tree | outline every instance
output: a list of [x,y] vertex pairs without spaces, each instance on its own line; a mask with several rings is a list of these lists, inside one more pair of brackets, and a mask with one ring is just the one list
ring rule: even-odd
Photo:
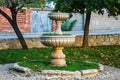
[[23,36],[18,27],[16,17],[19,10],[24,6],[24,2],[19,0],[1,0],[0,4],[1,2],[1,6],[4,6],[10,10],[11,14],[11,16],[10,16],[1,9],[0,10],[0,14],[6,18],[11,25],[15,32],[17,36],[20,41],[21,45],[22,45],[23,49],[28,49],[27,45],[23,37]]
[[36,7],[42,7],[44,4],[45,0],[34,0],[36,1],[32,0],[0,0],[0,6],[1,6],[5,7],[9,9],[11,13],[11,16],[10,16],[1,9],[0,10],[0,14],[6,18],[14,30],[23,48],[24,49],[28,49],[28,47],[21,32],[20,31],[17,24],[17,19],[16,18],[18,11],[20,11],[24,6],[29,7],[33,6]]
[[92,12],[97,12],[99,14],[104,14],[104,9],[106,9],[108,14],[108,16],[118,16],[120,13],[120,4],[118,0],[93,0],[95,1],[88,0],[90,1],[85,1],[87,2],[85,6],[87,6],[85,8],[87,12],[86,13],[86,18],[84,32],[83,43],[83,47],[86,48],[88,47],[88,41],[89,27],[91,15]]
[[108,16],[118,16],[120,13],[120,0],[57,0],[56,3],[55,9],[54,11],[69,12],[73,12],[82,13],[80,14],[86,13],[86,18],[85,22],[84,31],[83,43],[82,47],[86,48],[88,47],[88,43],[89,27],[90,21],[92,12],[95,12],[99,14],[104,14],[104,10],[105,8],[108,14]]

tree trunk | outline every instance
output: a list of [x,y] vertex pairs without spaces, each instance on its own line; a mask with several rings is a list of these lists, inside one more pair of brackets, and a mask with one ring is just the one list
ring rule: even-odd
[[23,37],[23,36],[18,27],[16,17],[17,13],[15,12],[15,8],[11,8],[11,12],[12,18],[3,11],[0,9],[0,14],[4,16],[8,21],[11,25],[15,32],[20,42],[23,49],[28,49],[27,45]]
[[10,23],[12,26],[12,27],[14,30],[20,42],[23,49],[28,49],[27,45],[21,32],[18,27],[17,22],[17,18],[16,20],[17,13],[14,8],[11,8],[12,18],[12,22]]
[[85,25],[84,30],[83,43],[82,47],[85,48],[89,47],[88,46],[88,41],[89,31],[89,27],[91,15],[91,13],[87,13],[86,16]]
[[19,29],[16,23],[15,24],[13,20],[12,28],[14,29],[14,30],[20,42],[23,49],[28,49],[27,45],[24,39],[22,34]]

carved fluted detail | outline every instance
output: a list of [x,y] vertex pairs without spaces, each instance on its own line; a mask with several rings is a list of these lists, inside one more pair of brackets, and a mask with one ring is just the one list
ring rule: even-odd
[[60,21],[67,20],[65,19],[69,18],[70,14],[68,13],[49,13],[48,16],[50,19]]
[[58,36],[54,36],[50,37],[50,36],[45,37],[47,36],[42,36],[41,39],[41,43],[42,43],[47,46],[60,47],[62,47],[65,46],[63,47],[70,46],[75,42],[75,37],[73,36],[60,36],[62,37]]

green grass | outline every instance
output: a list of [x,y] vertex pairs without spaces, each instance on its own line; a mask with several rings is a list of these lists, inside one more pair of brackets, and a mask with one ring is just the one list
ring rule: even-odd
[[33,69],[35,70],[48,69],[59,69],[72,70],[72,71],[77,69],[77,70],[93,68],[97,68],[98,66],[99,65],[86,63],[83,61],[89,61],[94,62],[101,63],[105,65],[112,66],[120,68],[120,46],[99,46],[97,47],[91,47],[86,49],[78,47],[67,47],[63,49],[63,51],[66,55],[67,64],[68,66],[61,67],[57,67],[53,66],[52,67],[50,66],[51,54],[53,50],[53,48],[43,48],[37,49],[21,50],[0,50],[0,64],[10,63],[19,62],[23,62],[19,64],[21,65],[28,66]]
[[62,34],[50,33],[44,33],[46,34],[42,34],[42,36],[71,36],[71,34]]
[[41,60],[36,60],[38,61],[34,61],[22,62],[18,64],[20,65],[31,68],[32,69],[36,71],[37,69],[37,71],[40,70],[63,70],[72,71],[81,70],[92,69],[97,68],[95,69],[99,68],[99,65],[95,63],[89,63],[81,61],[73,61],[67,60],[67,66],[52,66],[51,67],[50,62]]

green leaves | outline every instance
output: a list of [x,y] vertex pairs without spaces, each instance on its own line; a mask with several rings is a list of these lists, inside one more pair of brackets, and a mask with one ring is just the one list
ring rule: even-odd
[[0,0],[0,6],[4,6],[8,8],[12,7],[14,5],[15,8],[16,6],[19,7],[22,5],[24,5],[26,7],[35,7],[44,8],[45,6],[45,0]]
[[120,0],[104,0],[105,6],[108,12],[108,15],[111,16],[118,16],[120,13],[120,2],[119,4]]
[[98,12],[98,14],[104,14],[104,10],[102,9],[106,9],[107,12],[109,16],[116,16],[120,14],[120,0],[68,0],[70,1],[66,0],[59,0],[56,2],[55,11],[59,11],[58,10],[62,12],[74,12],[85,13],[83,12],[87,13],[94,12]]
[[118,0],[118,3],[120,3],[120,0]]

